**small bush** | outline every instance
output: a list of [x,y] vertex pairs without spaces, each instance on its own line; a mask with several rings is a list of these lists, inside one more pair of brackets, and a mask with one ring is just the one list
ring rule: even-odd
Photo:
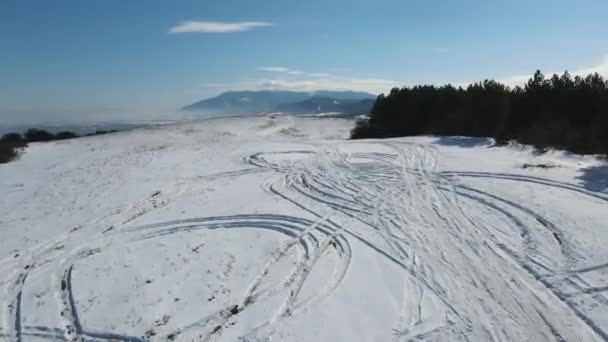
[[57,133],[55,136],[55,140],[61,140],[77,138],[79,136],[73,132],[69,131],[64,131]]
[[361,119],[357,120],[354,128],[352,129],[351,134],[351,138],[354,139],[362,139],[370,137],[370,127],[369,123],[367,119]]
[[495,146],[507,146],[509,144],[510,140],[508,138],[500,137],[496,137],[495,140]]
[[83,136],[87,137],[91,136],[102,135],[109,134],[118,132],[118,130],[97,130],[91,133],[89,133]]
[[0,140],[2,142],[14,143],[23,142],[24,140],[23,136],[19,133],[11,132],[13,133],[10,133],[4,134]]
[[6,163],[11,161],[17,158],[21,149],[27,145],[25,142],[21,141],[16,142],[14,141],[10,142],[8,141],[4,141],[4,136],[0,143],[0,163]]
[[25,137],[28,142],[41,142],[54,140],[55,136],[47,131],[33,128],[32,129],[28,129],[24,134]]

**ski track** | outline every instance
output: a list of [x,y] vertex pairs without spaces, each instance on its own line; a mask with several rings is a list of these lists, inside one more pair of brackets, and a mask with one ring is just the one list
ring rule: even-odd
[[[139,208],[118,227],[98,230],[106,218],[91,222],[54,240],[20,252],[19,256],[0,261],[0,272],[9,275],[0,338],[12,341],[26,341],[28,336],[55,341],[80,341],[215,340],[255,303],[279,296],[282,300],[269,319],[243,336],[242,340],[271,340],[286,319],[296,319],[299,313],[322,302],[340,287],[346,276],[353,256],[352,239],[360,242],[400,267],[404,284],[400,313],[393,323],[393,340],[534,340],[608,340],[608,328],[594,321],[574,298],[584,296],[593,305],[608,308],[607,284],[590,284],[580,277],[587,272],[608,272],[608,262],[573,270],[571,264],[576,254],[559,225],[532,207],[461,181],[468,178],[487,179],[544,186],[606,202],[608,197],[575,185],[532,176],[497,173],[441,171],[437,169],[439,151],[431,146],[397,142],[367,142],[389,152],[365,152],[349,153],[339,145],[315,144],[308,150],[256,153],[242,158],[251,168],[183,180],[172,186],[179,195],[188,184],[203,179],[231,178],[253,173],[271,172],[272,176],[260,186],[268,193],[292,204],[316,219],[274,214],[246,214],[195,218],[145,225],[128,224],[153,209],[144,201],[132,208]],[[190,324],[152,337],[144,336],[144,331],[119,333],[88,330],[80,320],[73,276],[86,259],[105,250],[148,239],[160,239],[179,233],[202,229],[260,229],[279,233],[289,237],[261,268],[238,301]],[[23,294],[29,274],[39,269],[48,274],[59,302],[57,313],[63,323],[62,328],[24,325]],[[300,293],[319,259],[334,255],[334,273],[312,297],[303,298]],[[298,257],[292,269],[279,283],[265,284],[266,277],[279,262],[288,255]],[[362,228],[353,228],[339,224],[344,218],[357,221]],[[493,215],[472,213],[471,205],[480,206]],[[514,235],[516,244],[504,243],[499,236]],[[80,237],[89,234],[87,245],[73,243]],[[491,217],[499,217],[518,233],[511,231]]]

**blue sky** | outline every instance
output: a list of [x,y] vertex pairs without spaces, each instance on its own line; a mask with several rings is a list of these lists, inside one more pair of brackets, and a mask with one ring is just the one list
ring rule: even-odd
[[24,121],[140,119],[174,112],[176,108],[229,89],[255,89],[270,88],[299,90],[346,89],[386,92],[394,85],[453,82],[458,84],[488,77],[515,83],[539,68],[547,72],[558,72],[567,69],[574,72],[595,71],[608,74],[608,0],[561,0],[509,1],[479,0],[441,1],[432,0],[358,1],[354,0],[270,1],[230,0],[210,1],[38,0],[2,0],[0,7],[0,124]]

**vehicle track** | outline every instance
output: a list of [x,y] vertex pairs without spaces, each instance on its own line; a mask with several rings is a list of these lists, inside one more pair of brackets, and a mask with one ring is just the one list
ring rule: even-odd
[[[553,218],[562,217],[548,209],[540,211],[528,204],[460,181],[467,178],[490,179],[537,184],[586,196],[594,201],[607,202],[608,197],[571,184],[523,175],[444,171],[439,168],[439,151],[431,146],[392,141],[388,142],[366,142],[366,149],[383,152],[348,152],[356,142],[310,144],[312,149],[277,152],[258,152],[242,159],[253,167],[237,171],[204,176],[211,179],[268,171],[271,176],[261,186],[264,191],[301,209],[309,218],[272,214],[243,214],[194,218],[144,225],[124,225],[92,236],[87,245],[75,245],[70,234],[22,253],[19,257],[0,261],[0,271],[10,275],[6,288],[9,305],[4,311],[4,325],[0,331],[0,337],[18,342],[30,335],[50,340],[85,341],[220,340],[254,305],[281,298],[269,317],[242,336],[242,340],[271,340],[287,320],[296,319],[300,313],[320,305],[345,282],[353,257],[352,241],[358,241],[403,270],[395,276],[404,281],[399,313],[392,325],[391,334],[395,341],[460,339],[465,340],[608,340],[607,327],[595,321],[575,299],[584,295],[596,306],[608,308],[607,284],[591,284],[583,278],[587,272],[608,272],[608,262],[574,269],[571,262],[578,256],[564,231],[572,228],[567,218],[554,222]],[[183,326],[158,329],[156,336],[145,336],[143,332],[124,334],[94,331],[82,325],[76,296],[78,268],[85,265],[89,257],[141,241],[162,239],[191,230],[253,229],[275,232],[287,237],[262,266],[237,300]],[[23,291],[32,272],[43,272],[55,281],[54,290],[61,303],[56,313],[62,318],[63,328],[23,325]],[[303,289],[312,284],[310,277],[322,258],[332,260],[333,270],[324,282],[307,295]],[[293,266],[276,282],[269,281],[268,277],[286,257],[295,258]],[[90,234],[94,225],[75,234]]]
[[[538,255],[536,245],[544,243],[545,238],[536,233],[544,230],[549,231],[546,235],[561,253],[566,263],[572,256],[572,252],[559,227],[546,217],[510,200],[469,187],[458,186],[452,183],[458,174],[437,171],[437,150],[432,147],[394,142],[382,145],[391,149],[394,153],[343,153],[335,146],[318,148],[306,158],[298,159],[299,165],[289,162],[277,163],[269,162],[264,154],[259,153],[250,159],[253,165],[272,169],[284,175],[264,184],[265,190],[291,202],[312,213],[317,210],[303,204],[300,198],[307,197],[314,206],[323,205],[351,218],[355,218],[381,237],[382,245],[345,228],[345,234],[366,241],[368,245],[402,266],[406,274],[423,287],[413,293],[405,293],[403,297],[435,296],[444,306],[441,320],[432,323],[413,321],[396,323],[396,340],[455,336],[484,336],[494,339],[522,339],[521,329],[505,330],[501,317],[510,317],[514,326],[528,326],[538,333],[537,338],[558,340],[579,336],[580,329],[569,329],[569,321],[555,321],[555,317],[567,317],[585,327],[589,338],[606,340],[606,332],[577,308],[564,301],[564,296],[552,289],[555,284],[542,280],[534,265],[543,265],[535,259]],[[485,207],[487,212],[505,217],[519,228],[518,234],[523,240],[523,256],[508,249],[493,234],[503,228],[492,224],[491,217],[470,217],[462,205],[470,200]],[[543,180],[542,184],[554,184],[562,189],[588,193],[584,190]],[[603,292],[604,286],[589,288],[588,293]],[[474,322],[473,317],[486,317],[485,322]],[[480,292],[479,299],[469,298],[471,293]],[[492,298],[493,304],[485,303],[480,298]],[[404,313],[412,302],[409,298],[404,305]],[[495,274],[502,274],[506,279],[496,279]],[[510,294],[502,297],[496,294],[506,291]],[[523,180],[541,182],[537,178]],[[302,155],[302,151],[287,152]],[[470,265],[466,270],[461,265]]]
[[[92,331],[83,326],[79,316],[78,306],[74,296],[73,274],[77,271],[78,266],[91,256],[138,241],[163,238],[175,234],[198,229],[260,229],[273,231],[291,237],[290,241],[279,248],[276,254],[263,268],[246,293],[239,302],[228,308],[221,309],[214,315],[156,338],[162,340],[167,337],[206,336],[203,340],[220,333],[216,326],[225,326],[228,321],[243,313],[247,307],[268,297],[285,293],[286,304],[279,315],[318,299],[317,296],[300,300],[298,295],[315,263],[330,246],[334,248],[337,261],[335,273],[345,274],[349,266],[351,254],[349,243],[337,234],[338,229],[324,222],[323,218],[316,221],[290,216],[267,214],[240,215],[180,220],[150,225],[129,227],[121,230],[111,231],[87,246],[81,246],[71,251],[64,249],[51,260],[46,262],[45,268],[57,269],[56,282],[57,296],[60,300],[58,314],[64,322],[64,328],[43,328],[35,331],[22,329],[21,294],[28,273],[20,273],[11,287],[14,299],[7,313],[13,329],[2,329],[2,336],[12,336],[15,341],[22,341],[21,336],[27,335],[54,339],[61,334],[63,340],[76,341],[94,340],[123,341],[144,341],[144,337],[123,335],[110,332]],[[304,250],[302,258],[292,272],[280,284],[264,288],[260,287],[272,267],[295,248]],[[319,289],[319,296],[328,296],[344,277],[338,276],[328,280],[325,288]]]

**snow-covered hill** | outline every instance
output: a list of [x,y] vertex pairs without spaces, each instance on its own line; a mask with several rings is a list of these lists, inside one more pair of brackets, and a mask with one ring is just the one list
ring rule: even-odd
[[536,156],[526,149],[496,148],[483,139],[418,137],[405,139],[345,141],[353,122],[339,119],[278,117],[217,119],[58,142],[32,144],[18,161],[0,166],[0,340],[15,341],[287,341],[406,341],[410,340],[533,341],[608,341],[608,195],[604,168],[594,159],[559,153]]

